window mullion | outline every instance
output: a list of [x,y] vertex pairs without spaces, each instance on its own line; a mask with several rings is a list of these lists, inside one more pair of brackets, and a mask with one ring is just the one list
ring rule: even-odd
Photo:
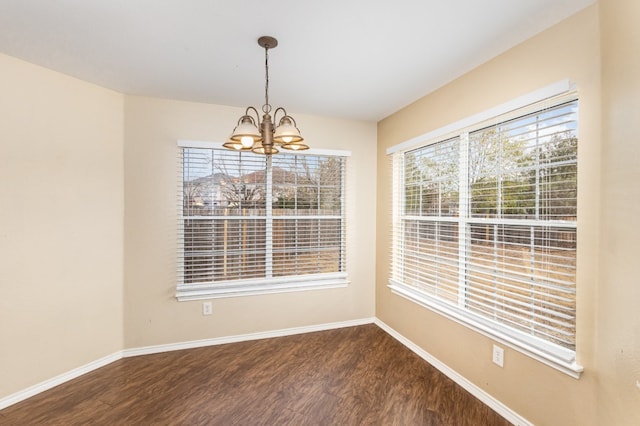
[[465,308],[466,302],[466,258],[468,250],[467,223],[469,211],[469,173],[468,166],[469,144],[469,133],[465,132],[459,136],[459,185],[459,210],[458,214],[459,218],[458,229],[458,305]]
[[503,202],[502,198],[503,194],[503,172],[502,168],[504,159],[503,154],[503,147],[502,132],[502,128],[498,126],[498,137],[497,141],[498,145],[498,156],[496,168],[497,199],[496,202],[496,217],[502,220],[503,216]]
[[267,156],[265,165],[266,169],[265,177],[266,193],[266,201],[265,212],[266,216],[265,255],[265,278],[273,278],[273,213],[272,209],[273,191],[273,187],[272,160],[271,156]]
[[294,225],[294,230],[293,249],[290,247],[287,248],[297,254],[294,257],[294,267],[297,272],[300,266],[298,256],[297,256],[299,244],[300,221],[298,217],[300,213],[299,208],[299,194],[298,190],[299,186],[299,171],[298,167],[300,166],[300,159],[296,157],[294,160],[294,170],[296,170],[294,177],[294,185],[295,189],[294,194],[294,210],[296,218],[293,223]]
[[540,186],[540,125],[540,116],[536,114],[535,149],[535,189],[534,187],[535,195],[535,219],[540,221],[540,197],[541,193]]
[[346,267],[346,247],[344,246],[346,227],[346,191],[347,189],[345,181],[346,179],[346,166],[344,162],[341,162],[340,173],[340,181],[341,185],[340,194],[340,243],[341,251],[340,256],[339,271],[344,271]]

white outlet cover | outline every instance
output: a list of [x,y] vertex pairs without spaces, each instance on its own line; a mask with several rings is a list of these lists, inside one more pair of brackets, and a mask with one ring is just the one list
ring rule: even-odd
[[212,315],[212,302],[204,302],[202,306],[202,315]]
[[504,349],[498,346],[494,345],[493,346],[493,352],[492,359],[493,363],[501,367],[503,367],[504,363]]

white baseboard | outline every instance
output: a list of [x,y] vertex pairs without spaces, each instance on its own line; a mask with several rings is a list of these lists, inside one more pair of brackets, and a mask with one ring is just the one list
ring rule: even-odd
[[71,380],[116,361],[123,357],[122,351],[117,352],[94,361],[39,383],[21,391],[0,399],[0,410],[12,405]]
[[375,318],[366,318],[362,319],[330,323],[262,332],[217,338],[207,339],[170,344],[150,346],[123,350],[94,361],[10,395],[0,399],[0,410],[66,382],[118,360],[123,358],[186,349],[269,338],[342,328],[374,323]]
[[283,329],[224,337],[198,340],[169,344],[157,345],[123,350],[124,357],[129,357],[195,348],[232,343],[270,338],[328,330],[374,323],[376,318],[366,318],[363,319],[323,324]]
[[376,318],[374,323],[427,362],[448,377],[514,425],[519,426],[532,426],[533,424],[521,416],[480,388],[424,350],[414,343],[400,334],[385,323]]

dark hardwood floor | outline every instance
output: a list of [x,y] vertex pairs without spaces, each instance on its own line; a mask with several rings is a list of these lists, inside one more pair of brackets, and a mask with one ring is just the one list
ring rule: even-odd
[[320,332],[142,356],[123,359],[0,411],[0,424],[7,425],[454,425],[510,425],[504,419],[375,325],[367,325]]

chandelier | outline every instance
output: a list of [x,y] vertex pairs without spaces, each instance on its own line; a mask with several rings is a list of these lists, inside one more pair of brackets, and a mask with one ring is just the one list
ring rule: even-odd
[[[269,102],[269,77],[268,54],[269,49],[275,48],[278,43],[275,38],[268,36],[263,36],[258,39],[258,44],[265,49],[265,102],[262,108],[263,115],[261,121],[257,109],[252,106],[247,107],[244,115],[240,118],[229,139],[223,146],[229,149],[237,151],[251,151],[258,154],[271,155],[279,152],[279,147],[289,150],[304,150],[310,148],[303,143],[303,139],[293,117],[289,116],[284,108],[278,107],[273,114],[273,122],[271,115],[272,107]],[[281,118],[277,122],[277,117],[280,112]],[[275,121],[279,124],[274,128]]]

